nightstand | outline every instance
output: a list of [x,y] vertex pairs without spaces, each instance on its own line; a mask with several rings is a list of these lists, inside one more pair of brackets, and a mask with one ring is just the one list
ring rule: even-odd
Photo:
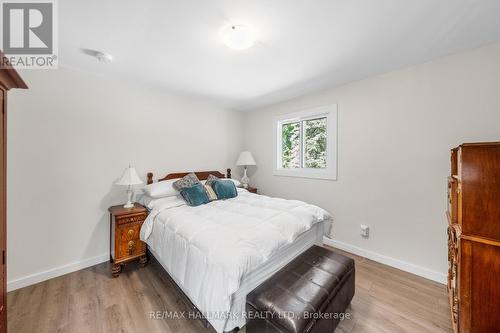
[[148,214],[147,209],[139,204],[135,203],[133,208],[128,209],[123,207],[123,205],[109,207],[110,217],[110,260],[112,264],[112,273],[113,277],[118,277],[121,271],[122,265],[131,261],[138,259],[141,267],[144,267],[147,263],[146,248],[146,244],[139,239],[140,230],[142,225]]
[[248,187],[247,189],[249,192],[257,194],[257,188],[252,187]]

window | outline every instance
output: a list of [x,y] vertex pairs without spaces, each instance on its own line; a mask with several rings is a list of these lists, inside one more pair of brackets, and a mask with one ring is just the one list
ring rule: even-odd
[[274,123],[275,136],[274,151],[274,175],[313,178],[336,179],[336,151],[337,105],[332,105],[317,108],[297,113],[280,116],[275,118]]

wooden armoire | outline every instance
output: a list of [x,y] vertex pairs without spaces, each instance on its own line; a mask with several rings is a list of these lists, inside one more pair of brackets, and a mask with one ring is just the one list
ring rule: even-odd
[[[1,61],[0,66],[0,106],[2,115],[1,120],[1,126],[2,132],[1,136],[0,153],[1,160],[0,167],[0,205],[1,209],[0,216],[0,249],[1,253],[0,286],[1,290],[0,299],[0,333],[7,332],[7,322],[6,309],[7,311],[6,296],[7,292],[6,287],[7,278],[6,263],[6,177],[7,158],[6,151],[7,129],[7,93],[10,89],[17,88],[22,88],[26,90],[27,86],[15,70]],[[0,57],[4,60],[4,55],[0,50]]]
[[463,333],[468,332],[500,332],[500,142],[495,143],[473,143],[463,144],[451,150],[451,174],[448,179],[448,256],[449,263],[448,278],[448,288],[452,319],[454,331]]

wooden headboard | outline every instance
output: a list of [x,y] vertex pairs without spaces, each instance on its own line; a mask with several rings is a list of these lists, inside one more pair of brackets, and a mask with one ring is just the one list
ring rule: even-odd
[[[222,174],[218,171],[202,171],[194,172],[200,181],[201,180],[206,180],[209,175],[211,174],[219,178],[231,178],[231,170],[229,167],[227,170],[227,175]],[[192,172],[181,172],[177,173],[171,173],[160,179],[158,179],[158,181],[162,181],[172,179],[174,179],[181,178]],[[153,173],[148,171],[147,176],[147,184],[152,184],[153,182]]]

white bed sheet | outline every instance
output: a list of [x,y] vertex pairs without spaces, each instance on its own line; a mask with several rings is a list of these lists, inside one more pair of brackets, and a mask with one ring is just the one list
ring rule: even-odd
[[327,212],[318,207],[298,201],[273,198],[253,194],[241,189],[236,198],[195,207],[187,207],[182,200],[174,198],[154,207],[141,229],[141,239],[147,243],[150,249],[161,264],[198,309],[204,313],[211,324],[219,333],[244,324],[245,320],[241,315],[244,309],[246,296],[251,290],[311,245],[321,243],[323,234],[329,231],[331,217]]
[[[309,230],[300,235],[294,242],[282,248],[266,262],[243,277],[239,289],[233,294],[229,313],[233,315],[228,317],[223,329],[226,333],[237,327],[241,328],[247,323],[244,314],[246,310],[246,297],[250,292],[299,255],[313,245],[323,245],[323,239],[325,232],[325,223],[321,222],[316,224]],[[186,293],[181,283],[173,277],[162,257],[156,250],[150,247],[148,248],[162,266],[169,274],[179,287]],[[208,319],[212,326],[217,323],[214,320]]]

